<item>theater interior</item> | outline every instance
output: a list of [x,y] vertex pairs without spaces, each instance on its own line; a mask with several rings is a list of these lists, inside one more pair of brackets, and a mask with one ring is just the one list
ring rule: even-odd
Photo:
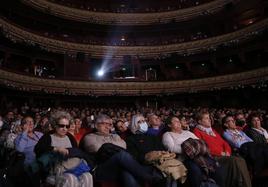
[[[207,109],[214,118],[212,121],[221,124],[221,119],[228,113],[236,114],[242,113],[248,118],[253,110],[262,113],[260,119],[264,129],[268,129],[268,0],[263,0],[112,0],[1,0],[0,5],[0,117],[1,126],[12,112],[18,119],[30,115],[37,125],[37,120],[47,117],[50,112],[59,109],[65,109],[75,118],[80,118],[84,127],[89,120],[93,123],[99,113],[107,113],[115,122],[122,117],[130,122],[130,118],[135,114],[141,113],[145,114],[156,113],[164,123],[170,114],[177,116],[184,115],[188,120],[192,120],[195,113],[201,109]],[[254,183],[254,172],[250,171],[253,187],[265,186],[265,179],[268,175],[268,169],[263,178]],[[119,187],[118,184],[93,183],[99,187]],[[42,187],[48,187],[44,183]]]

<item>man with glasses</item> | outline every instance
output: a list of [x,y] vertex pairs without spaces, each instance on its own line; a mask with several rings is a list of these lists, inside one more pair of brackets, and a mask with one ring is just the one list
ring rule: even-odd
[[231,115],[226,115],[222,120],[223,128],[225,129],[223,135],[225,139],[229,142],[232,147],[238,150],[240,154],[244,157],[248,164],[252,166],[253,171],[253,175],[257,175],[263,169],[268,167],[268,146],[267,144],[259,143],[255,142],[250,138],[242,131],[238,128],[237,129],[236,121],[235,121],[233,116]]
[[[115,152],[108,158],[99,162],[94,174],[96,179],[99,181],[117,181],[122,182],[123,186],[132,187],[136,187],[140,186],[140,182],[146,181],[151,182],[158,180],[157,176],[155,176],[149,172],[146,168],[138,163],[129,153],[125,151],[126,147],[126,142],[122,139],[121,139],[119,135],[111,133],[112,123],[112,119],[106,115],[102,114],[97,117],[95,125],[97,132],[86,135],[81,141],[82,147],[86,152],[91,153],[97,153],[101,149],[102,149],[104,144],[109,143],[115,145],[117,152]],[[122,149],[118,149],[118,145],[120,148]]]
[[97,131],[96,133],[92,133],[85,136],[84,139],[83,144],[84,142],[84,147],[85,151],[90,152],[97,152],[101,146],[105,143],[111,143],[125,149],[126,148],[126,144],[124,140],[121,139],[119,135],[111,133],[112,124],[112,120],[109,116],[105,115],[100,115],[96,120],[95,127]]
[[160,117],[152,113],[147,116],[149,125],[151,127],[149,127],[147,132],[145,133],[148,135],[155,136],[159,136],[161,137],[165,130],[161,120]]
[[21,121],[21,125],[22,131],[16,138],[14,144],[15,142],[15,147],[17,151],[24,153],[25,157],[25,159],[24,164],[27,165],[31,164],[35,159],[34,147],[42,136],[43,136],[43,133],[38,132],[34,131],[34,121],[32,117],[28,116]]
[[224,140],[222,138],[212,127],[212,123],[211,118],[209,112],[205,110],[202,110],[197,113],[197,120],[198,124],[194,130],[194,134],[200,139],[204,140],[208,146],[211,154],[220,164],[224,171],[222,176],[224,176],[225,180],[221,186],[232,187],[252,187],[251,182],[247,167],[245,160],[241,158],[236,156],[232,156],[232,150],[228,143]]
[[236,123],[233,116],[231,115],[226,115],[222,120],[223,127],[224,131],[223,136],[233,148],[239,149],[242,145],[249,142],[253,142],[253,140],[248,137],[245,133],[238,128],[237,129]]

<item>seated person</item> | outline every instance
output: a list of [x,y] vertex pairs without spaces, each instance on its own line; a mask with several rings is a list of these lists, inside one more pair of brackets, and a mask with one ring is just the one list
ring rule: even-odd
[[117,121],[115,125],[116,133],[124,140],[126,140],[127,137],[131,135],[131,133],[126,124],[122,119],[121,119],[117,120]]
[[164,145],[169,151],[174,152],[178,154],[180,154],[182,153],[181,146],[182,143],[189,138],[198,139],[195,134],[187,130],[182,130],[182,125],[180,121],[177,117],[174,116],[169,118],[168,117],[167,124],[169,126],[170,130],[169,132],[164,133],[162,140],[162,141]]
[[82,127],[82,123],[81,119],[77,117],[77,118],[74,119],[75,128],[74,131],[74,136],[78,144],[79,144],[80,141],[84,135],[92,131],[92,129],[90,128],[86,128]]
[[35,160],[35,156],[34,149],[35,146],[39,140],[43,135],[43,133],[35,131],[34,130],[34,122],[32,117],[28,116],[23,119],[22,118],[21,125],[23,132],[18,135],[15,140],[15,149],[20,152],[24,153],[25,157],[24,165],[28,165],[31,163]]
[[147,136],[146,134],[148,130],[148,125],[143,116],[144,115],[138,114],[140,115],[135,115],[132,117],[132,121],[130,125],[130,129],[132,133],[132,135],[128,137],[126,141],[127,143],[127,150],[141,163],[146,163],[145,160],[145,154],[151,151],[164,151],[166,150],[162,143],[160,138],[157,136]]
[[254,174],[256,174],[263,169],[267,167],[266,165],[268,160],[268,154],[267,156],[268,150],[268,144],[264,143],[259,143],[253,142],[253,140],[247,136],[244,132],[238,129],[237,128],[235,121],[232,115],[226,115],[222,120],[223,128],[225,129],[223,135],[225,139],[229,142],[232,147],[238,149],[241,155],[245,158],[247,162],[253,166],[253,170]]
[[84,136],[92,131],[92,129],[86,128],[84,128],[81,126],[82,122],[79,118],[75,118],[75,119],[70,121],[70,128],[68,129],[68,133],[73,136],[73,137],[76,141],[78,145],[79,143],[83,136]]
[[223,130],[224,128],[223,136],[230,144],[233,148],[237,148],[238,149],[244,144],[249,142],[253,142],[253,140],[248,137],[240,128],[237,128],[236,123],[232,115],[226,115],[222,120]]
[[[198,187],[200,186],[202,181],[208,177],[210,178],[214,178],[216,182],[221,183],[222,179],[218,176],[215,175],[216,171],[216,162],[214,161],[214,165],[211,163],[213,163],[213,159],[210,157],[208,152],[204,154],[199,154],[194,156],[194,158],[188,158],[184,153],[181,146],[186,140],[190,138],[194,139],[198,139],[193,133],[187,130],[182,130],[182,125],[180,121],[177,116],[172,116],[167,119],[167,123],[171,131],[164,133],[162,140],[162,141],[164,145],[169,151],[174,152],[178,154],[178,158],[183,160],[186,158],[185,162],[184,162],[188,170],[189,170],[188,175],[190,180],[189,181],[192,187]],[[201,160],[205,161],[205,165],[204,162],[199,161]],[[202,145],[201,142],[200,145]],[[220,170],[219,168],[218,171]]]
[[251,113],[248,118],[250,128],[246,131],[246,133],[254,142],[258,143],[262,143],[267,144],[268,142],[268,135],[267,131],[263,128],[262,127],[260,118],[259,114],[255,113]]
[[225,174],[224,178],[226,178],[225,183],[226,187],[240,186],[244,186],[251,187],[251,182],[246,163],[244,159],[239,157],[231,156],[232,150],[228,143],[222,139],[220,135],[211,127],[211,123],[210,114],[206,111],[200,111],[197,115],[197,120],[199,124],[198,124],[194,130],[194,134],[200,139],[204,140],[207,144],[209,148],[211,155],[215,157],[224,168]]
[[237,129],[244,131],[248,128],[248,126],[244,113],[241,111],[235,114],[235,116],[236,126],[237,124]]
[[[146,156],[151,153],[156,151],[161,152],[164,154],[166,153],[166,150],[164,146],[161,141],[160,137],[156,136],[151,136],[146,134],[148,127],[147,123],[144,118],[143,115],[139,114],[132,117],[132,121],[130,125],[130,129],[132,133],[132,135],[127,138],[127,149],[130,154],[134,156],[134,158],[138,160],[140,164],[146,165],[150,168],[147,163]],[[173,185],[177,185],[177,181],[166,181],[168,182],[166,184],[162,184],[166,182],[163,179],[163,183],[159,183],[159,185],[170,185],[170,183],[169,182]],[[184,175],[183,170],[182,168],[182,173],[180,173],[181,178],[179,178],[183,183],[184,181]],[[152,171],[155,170],[152,166],[151,168]]]
[[34,130],[42,133],[45,134],[54,129],[51,128],[51,126],[49,123],[49,119],[48,116],[43,116],[38,124]]
[[[86,159],[86,158],[82,151],[78,149],[77,142],[71,134],[68,134],[68,130],[70,126],[71,117],[69,113],[62,111],[55,111],[51,117],[51,123],[55,130],[49,134],[46,134],[39,140],[34,149],[39,163],[41,162],[42,166],[41,171],[48,168],[51,172],[57,165],[62,163],[70,158],[76,157]],[[89,187],[93,186],[93,182],[91,174],[90,175],[89,171],[83,173],[78,177],[71,173],[55,173],[55,181],[53,181],[53,185],[60,186],[67,186],[71,185],[76,186],[76,185],[85,187],[89,186]],[[64,181],[59,182],[61,177]],[[54,163],[55,167],[51,168]],[[38,181],[35,181],[37,186]]]
[[181,115],[179,115],[178,118],[181,124],[182,131],[183,130],[190,131],[190,127],[187,120],[185,116]]
[[148,135],[156,136],[160,136],[161,137],[163,133],[164,129],[165,130],[161,120],[158,116],[152,113],[147,116],[148,120],[149,127],[146,133]]
[[143,166],[136,161],[128,152],[124,151],[126,148],[126,142],[122,139],[121,139],[119,135],[111,133],[112,119],[108,116],[103,114],[98,116],[96,120],[95,125],[97,132],[86,135],[83,139],[81,143],[83,144],[82,149],[89,153],[97,153],[100,148],[105,144],[108,143],[121,147],[122,151],[119,151],[106,160],[102,160],[98,165],[95,171],[95,178],[100,181],[118,181],[122,182],[123,186],[130,187],[136,187],[140,186],[139,182],[142,181],[142,182],[146,181],[151,182],[158,180],[158,176],[155,176]]

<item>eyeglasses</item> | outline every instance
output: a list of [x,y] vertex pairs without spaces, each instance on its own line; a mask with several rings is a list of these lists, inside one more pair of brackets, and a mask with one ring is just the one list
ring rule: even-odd
[[70,128],[70,125],[58,124],[56,125],[60,128],[64,128],[64,127],[68,129]]
[[110,126],[112,126],[112,124],[111,123],[103,122],[99,122],[98,124]]

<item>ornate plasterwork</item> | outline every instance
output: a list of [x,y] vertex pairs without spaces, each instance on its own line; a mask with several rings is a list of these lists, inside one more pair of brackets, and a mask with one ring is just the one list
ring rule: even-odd
[[75,95],[89,95],[93,96],[104,95],[157,95],[181,93],[185,92],[189,93],[227,88],[241,87],[246,85],[253,84],[268,80],[268,67],[245,72],[214,77],[190,80],[172,81],[144,82],[101,82],[97,81],[93,82],[85,81],[73,81],[50,79],[40,78],[32,76],[23,75],[0,69],[0,84],[20,90],[35,91],[42,91],[48,93],[57,93]]
[[6,37],[10,38],[13,42],[20,41],[25,42],[31,45],[38,45],[48,51],[63,53],[70,53],[83,52],[89,54],[93,57],[122,57],[125,55],[130,55],[144,57],[157,57],[166,54],[175,53],[183,55],[186,54],[186,55],[198,53],[202,51],[216,50],[217,47],[221,45],[226,46],[238,43],[252,38],[268,26],[268,18],[264,19],[242,29],[234,32],[218,36],[205,39],[182,43],[172,44],[167,45],[145,46],[113,46],[97,45],[76,43],[63,41],[50,38],[32,32],[18,26],[10,23],[2,18],[0,18],[0,25],[5,33]]
[[153,13],[117,13],[97,12],[78,9],[73,8],[61,5],[45,0],[20,0],[24,3],[46,13],[61,17],[67,19],[78,21],[93,23],[113,25],[146,25],[167,23],[171,21],[183,21],[192,19],[195,17],[210,14],[212,14],[221,10],[225,7],[225,5],[234,1],[232,0],[217,0],[194,7],[173,11]]

